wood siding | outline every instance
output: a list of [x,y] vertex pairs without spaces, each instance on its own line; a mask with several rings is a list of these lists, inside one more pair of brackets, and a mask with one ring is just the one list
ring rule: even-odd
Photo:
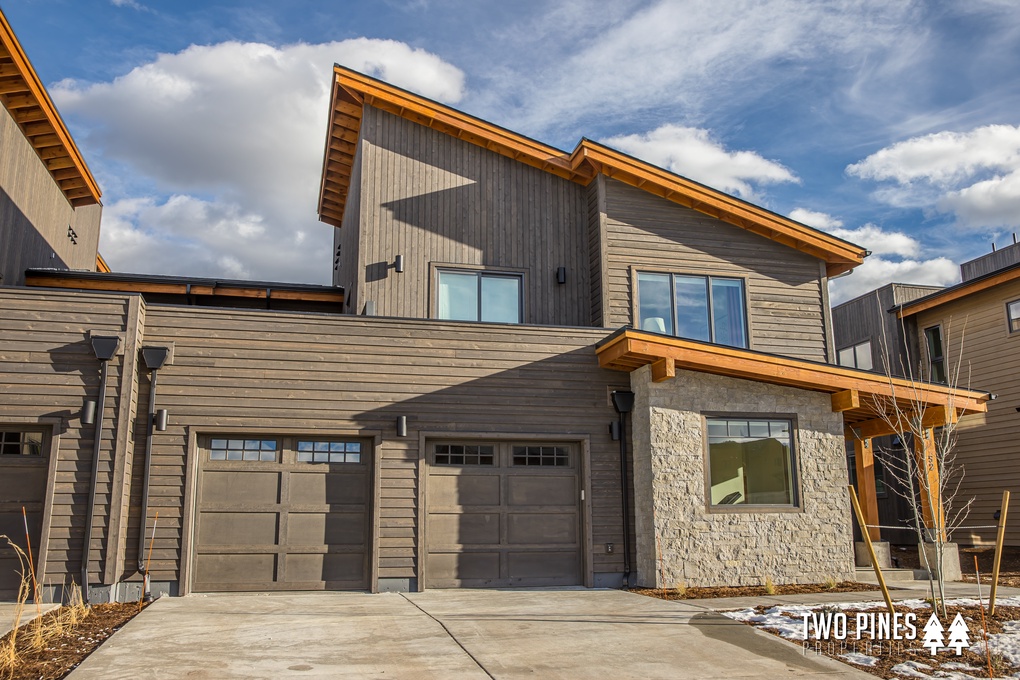
[[[73,209],[33,148],[5,108],[0,107],[0,182],[0,280],[3,285],[23,285],[25,268],[50,267],[95,271],[101,211],[100,204]],[[77,245],[68,238],[68,227],[76,233]]]
[[604,180],[606,223],[606,266],[609,307],[604,312],[604,324],[611,328],[633,323],[634,295],[631,286],[633,270],[745,277],[751,349],[818,361],[827,361],[819,260],[798,251],[612,179]]
[[359,266],[359,249],[361,234],[361,193],[359,189],[362,175],[362,153],[360,142],[353,161],[350,184],[352,188],[347,199],[341,228],[334,228],[334,261],[339,260],[334,268],[333,284],[344,288],[345,296],[345,309],[358,314],[362,310],[358,302],[359,284],[364,278],[364,269]]
[[[86,510],[92,467],[94,427],[81,425],[79,419],[84,399],[98,396],[100,365],[93,354],[87,332],[124,336],[133,312],[141,302],[137,296],[113,296],[6,289],[0,288],[0,385],[0,410],[6,423],[32,423],[45,416],[62,418],[55,474],[48,491],[52,507],[42,583],[47,586],[69,585],[79,579]],[[90,578],[96,584],[113,566],[108,558],[115,554],[121,539],[111,541],[110,525],[117,526],[121,494],[114,492],[117,464],[123,457],[112,452],[123,449],[131,415],[129,400],[122,399],[122,392],[130,389],[123,377],[132,370],[131,352],[119,354],[110,361],[92,539]]]
[[[434,267],[438,265],[499,268],[524,274],[524,319],[525,323],[582,326],[591,325],[587,220],[588,206],[585,187],[366,105],[361,128],[360,233],[358,311],[369,301],[374,301],[377,315],[416,318],[433,317],[432,303]],[[393,265],[396,255],[404,255],[405,273],[395,273]],[[567,267],[567,283],[556,284],[556,269]]]
[[[221,428],[249,428],[253,432],[308,432],[329,428],[381,433],[381,493],[378,568],[380,578],[417,577],[419,431],[572,434],[591,439],[592,510],[596,573],[622,570],[621,554],[605,555],[601,547],[607,542],[621,543],[618,444],[610,440],[606,425],[616,417],[607,399],[607,388],[627,389],[628,375],[599,369],[592,345],[605,334],[594,330],[429,322],[357,317],[151,306],[146,311],[145,344],[174,343],[174,362],[159,373],[158,407],[169,409],[171,425],[154,440],[150,505],[161,512],[153,557],[154,580],[178,579],[188,432],[214,434]],[[125,557],[125,575],[133,571],[137,518]],[[395,437],[396,416],[408,415],[408,437]],[[138,452],[130,495],[139,497],[141,465]]]
[[606,252],[606,226],[604,196],[604,177],[600,175],[588,186],[587,198],[588,206],[588,241],[591,324],[595,326],[604,326],[604,309],[606,305],[605,276]]
[[[1017,442],[1020,399],[1020,332],[1009,333],[1005,303],[1020,299],[1020,281],[1014,281],[917,314],[915,318],[919,330],[941,323],[947,370],[952,371],[962,354],[960,386],[990,391],[998,396],[988,403],[988,413],[963,417],[958,428],[957,461],[963,465],[965,472],[959,493],[960,499],[977,498],[964,525],[994,525],[993,515],[1000,507],[1002,490],[1009,489],[1014,499],[1020,497],[1020,446]],[[993,543],[996,537],[994,530],[958,531],[954,538],[961,543]],[[1007,524],[1006,543],[1015,546],[1020,545],[1020,521],[1015,499]]]

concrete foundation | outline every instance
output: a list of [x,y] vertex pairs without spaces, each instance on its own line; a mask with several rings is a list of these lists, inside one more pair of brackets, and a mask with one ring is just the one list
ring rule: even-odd
[[[878,566],[883,569],[892,569],[890,545],[888,541],[874,541],[872,544],[878,562]],[[855,559],[855,563],[857,567],[872,567],[871,559],[867,549],[867,545],[864,541],[859,541],[854,543]]]
[[943,558],[941,569],[937,566],[936,548],[934,544],[926,543],[918,546],[920,563],[922,570],[926,564],[925,558],[927,555],[927,564],[936,572],[935,577],[940,580],[947,581],[962,581],[962,573],[958,543],[946,543],[944,547]]

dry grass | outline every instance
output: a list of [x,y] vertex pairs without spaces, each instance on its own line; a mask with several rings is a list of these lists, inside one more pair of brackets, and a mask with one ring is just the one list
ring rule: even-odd
[[[26,652],[42,652],[51,641],[69,634],[90,614],[90,608],[84,604],[80,588],[73,584],[67,592],[68,603],[52,616],[42,617],[41,599],[35,576],[29,567],[29,561],[24,551],[7,536],[0,535],[17,554],[21,568],[21,579],[12,622],[12,631],[0,641],[0,678],[10,678],[19,667]],[[29,624],[22,626],[30,596],[35,604],[36,615]]]
[[763,585],[764,591],[766,595],[775,595],[777,591],[776,585],[770,576],[766,576]]

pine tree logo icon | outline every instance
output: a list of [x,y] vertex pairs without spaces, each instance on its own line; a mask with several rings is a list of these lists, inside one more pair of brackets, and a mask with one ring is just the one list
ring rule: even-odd
[[958,613],[949,627],[949,637],[948,647],[954,649],[957,656],[961,656],[963,648],[970,648],[970,643],[969,628],[960,613]]
[[939,648],[944,646],[943,627],[938,619],[936,614],[933,613],[923,628],[924,636],[922,646],[930,649],[931,655],[935,656]]

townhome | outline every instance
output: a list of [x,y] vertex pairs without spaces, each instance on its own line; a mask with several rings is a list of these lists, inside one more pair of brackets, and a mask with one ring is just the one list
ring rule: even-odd
[[[337,65],[334,71],[318,211],[335,236],[332,287],[31,268],[22,287],[0,287],[0,378],[5,448],[0,463],[30,461],[43,471],[31,483],[39,499],[38,567],[50,598],[69,582],[85,583],[90,600],[137,598],[145,581],[153,594],[240,590],[411,590],[452,587],[687,585],[810,582],[854,577],[844,444],[848,426],[875,422],[874,406],[894,398],[894,383],[867,371],[837,366],[826,283],[864,260],[863,249],[586,139],[568,153]],[[985,410],[985,392],[957,394],[934,384],[920,387],[951,416]]]
[[[967,388],[976,384],[997,395],[987,406],[987,411],[962,418],[957,428],[956,461],[961,469],[958,505],[972,497],[974,501],[966,527],[985,527],[958,531],[954,539],[965,544],[994,543],[1003,490],[1020,491],[1020,473],[1012,462],[1018,450],[1015,433],[1020,417],[1020,367],[1016,344],[1020,338],[1020,245],[1014,244],[961,264],[961,283],[945,288],[908,286],[892,284],[834,309],[838,345],[870,341],[876,351],[876,361],[882,361],[882,352],[903,357],[891,362],[898,376],[908,372],[927,380]],[[1005,539],[1008,545],[1020,545],[1020,529],[1007,523]],[[882,524],[901,522],[904,514],[891,509]],[[884,345],[880,342],[882,324],[899,334],[886,331]]]

